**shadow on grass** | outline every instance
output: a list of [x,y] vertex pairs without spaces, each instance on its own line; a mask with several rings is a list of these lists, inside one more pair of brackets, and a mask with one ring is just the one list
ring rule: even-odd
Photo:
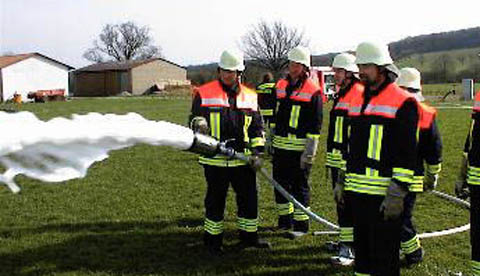
[[[0,275],[49,275],[59,273],[71,273],[75,275],[96,273],[112,275],[230,275],[329,275],[340,272],[329,265],[327,255],[318,247],[306,246],[299,244],[287,248],[275,247],[271,250],[238,250],[234,244],[238,237],[233,233],[226,233],[225,242],[226,255],[222,257],[214,257],[208,254],[201,243],[202,231],[196,227],[202,224],[199,219],[183,219],[178,221],[168,222],[110,222],[74,224],[47,225],[37,228],[2,231],[2,236],[35,235],[55,235],[49,245],[36,248],[29,248],[22,251],[0,254]],[[68,233],[67,239],[56,239],[58,234]],[[62,242],[55,243],[55,239]]]

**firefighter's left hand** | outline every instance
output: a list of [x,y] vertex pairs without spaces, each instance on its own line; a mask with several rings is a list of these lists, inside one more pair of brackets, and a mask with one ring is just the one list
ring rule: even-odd
[[393,220],[398,218],[402,214],[404,207],[404,199],[408,192],[409,191],[394,182],[392,182],[389,187],[386,195],[380,207],[380,212],[383,212],[384,220]]
[[425,175],[423,183],[424,189],[425,191],[429,191],[433,190],[437,187],[438,181],[438,174],[432,174],[427,172]]
[[263,165],[263,159],[261,158],[257,155],[253,155],[248,158],[248,164],[256,171],[260,170]]
[[312,166],[314,160],[314,156],[310,155],[306,152],[304,151],[301,156],[300,161],[300,168],[304,170],[306,169],[310,169]]

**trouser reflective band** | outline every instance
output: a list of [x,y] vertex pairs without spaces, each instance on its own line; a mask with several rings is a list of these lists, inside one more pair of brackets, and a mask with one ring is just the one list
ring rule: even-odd
[[345,168],[346,164],[346,161],[344,160],[343,159],[342,153],[338,150],[334,148],[332,152],[327,152],[326,159],[326,166],[338,168]]
[[282,204],[277,204],[277,209],[278,215],[288,215],[293,213],[294,211],[294,207],[292,203],[290,202]]
[[353,231],[353,227],[341,227],[340,230],[339,241],[342,242],[353,242],[354,240]]
[[252,138],[250,142],[250,146],[253,147],[264,146],[265,144],[265,139],[262,137],[258,137],[256,138]]
[[239,230],[242,230],[246,232],[257,232],[258,219],[249,219],[238,217],[237,226]]
[[223,220],[218,222],[213,221],[207,218],[205,219],[204,230],[207,232],[212,235],[218,235],[222,233],[223,233],[224,224]]
[[479,168],[471,166],[468,167],[467,178],[467,183],[471,185],[480,185],[480,168]]
[[478,262],[473,260],[471,261],[472,271],[474,276],[480,276],[480,262]]
[[[309,220],[309,218],[307,214],[300,209],[295,209],[294,212],[293,219],[296,221],[304,221]],[[310,209],[310,207],[307,208]]]
[[412,192],[423,192],[423,184],[424,176],[414,176],[413,179],[413,181],[409,187],[409,191]]
[[417,250],[421,248],[420,240],[419,239],[417,235],[416,234],[413,238],[405,242],[401,242],[401,249],[404,254],[410,254]]

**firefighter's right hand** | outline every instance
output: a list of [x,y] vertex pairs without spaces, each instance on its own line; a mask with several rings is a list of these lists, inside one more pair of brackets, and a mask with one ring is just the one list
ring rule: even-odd
[[345,203],[344,198],[344,184],[340,182],[336,182],[334,190],[333,189],[334,199],[335,201],[339,207],[343,208]]
[[198,116],[193,118],[190,125],[192,130],[196,133],[198,133],[197,132],[202,134],[207,135],[210,133],[210,129],[209,129],[207,121],[204,117],[200,116]]
[[408,190],[402,187],[394,182],[392,182],[389,187],[386,195],[380,207],[380,212],[383,212],[384,220],[393,220],[398,218],[402,214],[404,207],[404,199],[408,192]]
[[257,155],[253,155],[248,157],[248,164],[256,171],[260,170],[262,168],[263,164],[263,159]]
[[457,197],[461,199],[465,199],[469,197],[470,193],[468,187],[468,185],[465,180],[460,179],[456,181],[455,186],[455,193]]

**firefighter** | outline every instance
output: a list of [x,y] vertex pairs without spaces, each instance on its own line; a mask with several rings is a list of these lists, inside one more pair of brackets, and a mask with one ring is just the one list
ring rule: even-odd
[[[192,104],[192,110],[190,118],[190,125],[194,131],[209,135],[221,141],[229,141],[227,145],[237,151],[249,156],[249,162],[254,168],[258,168],[261,164],[259,157],[263,150],[264,143],[262,119],[258,109],[256,92],[239,83],[239,77],[244,68],[242,55],[235,51],[227,50],[222,53],[218,69],[218,79],[199,87]],[[261,248],[270,247],[269,243],[258,238],[257,230],[258,214],[258,206],[256,182],[256,173],[246,162],[232,159],[228,159],[223,156],[200,156],[199,163],[203,165],[207,186],[205,201],[205,207],[204,242],[209,252],[215,255],[221,255],[224,223],[224,211],[230,182],[236,194],[238,227],[240,239],[239,247],[254,247]]]
[[[319,87],[310,80],[308,76],[310,65],[310,53],[308,49],[299,46],[290,50],[288,54],[289,64],[286,78],[279,80],[276,85],[276,93],[278,105],[274,121],[275,125],[273,144],[274,151],[272,160],[273,168],[273,178],[303,205],[308,208],[310,201],[310,190],[308,179],[312,165],[316,155],[322,119],[322,100]],[[291,238],[302,236],[309,231],[309,218],[302,210],[293,208],[293,204],[287,201],[279,192],[275,191],[275,197],[278,214],[278,228],[282,230],[291,230],[293,225],[293,231],[289,232]]]
[[394,83],[392,61],[387,46],[370,42],[365,42],[358,45],[356,52],[356,63],[359,67],[360,77],[365,86],[364,91],[350,101],[348,114],[349,134],[346,156],[346,170],[339,170],[339,183],[344,183],[344,193],[341,184],[335,194],[337,202],[347,201],[351,206],[353,216],[355,263],[355,275],[400,275],[399,262],[401,218],[404,199],[413,180],[416,157],[416,137],[418,117],[416,99]]
[[267,152],[271,153],[271,145],[272,143],[271,138],[270,129],[275,127],[275,125],[271,123],[273,118],[276,107],[276,103],[275,84],[273,74],[269,72],[263,75],[263,82],[256,87],[256,91],[258,95],[258,102],[261,114],[263,118],[266,134],[267,139],[265,147]]
[[475,97],[472,116],[472,120],[467,138],[465,143],[460,174],[455,186],[455,192],[458,197],[464,199],[470,196],[470,238],[472,250],[471,263],[473,275],[476,276],[480,275],[480,91],[478,91]]
[[[418,103],[419,120],[418,125],[419,130],[418,137],[418,146],[417,165],[414,176],[414,182],[409,188],[409,192],[405,198],[404,203],[404,211],[402,215],[401,244],[401,250],[405,255],[406,260],[409,265],[421,262],[423,259],[424,251],[422,247],[412,220],[412,215],[417,193],[435,189],[438,181],[438,175],[441,170],[442,154],[442,140],[435,120],[437,111],[433,108],[423,103],[424,99],[421,92],[421,74],[416,68],[402,68],[398,79],[397,80],[397,85],[409,92],[417,99]],[[426,164],[426,170],[424,167],[424,161]]]
[[[346,162],[344,158],[346,150],[346,143],[348,131],[348,125],[346,121],[350,99],[359,93],[363,92],[363,86],[355,75],[358,73],[358,67],[355,63],[355,56],[347,53],[343,53],[335,56],[332,66],[335,74],[334,78],[339,91],[335,95],[333,105],[330,114],[330,119],[327,140],[326,168],[330,170],[333,191],[344,190],[340,188],[335,189],[336,185],[343,185],[343,183],[337,183],[338,175],[338,171],[345,168]],[[334,250],[338,251],[338,255],[331,258],[332,262],[339,265],[348,266],[352,265],[354,260],[353,245],[353,235],[352,216],[350,206],[345,204],[343,201],[337,203],[337,211],[338,223],[340,227],[339,243],[330,242],[329,246]]]

